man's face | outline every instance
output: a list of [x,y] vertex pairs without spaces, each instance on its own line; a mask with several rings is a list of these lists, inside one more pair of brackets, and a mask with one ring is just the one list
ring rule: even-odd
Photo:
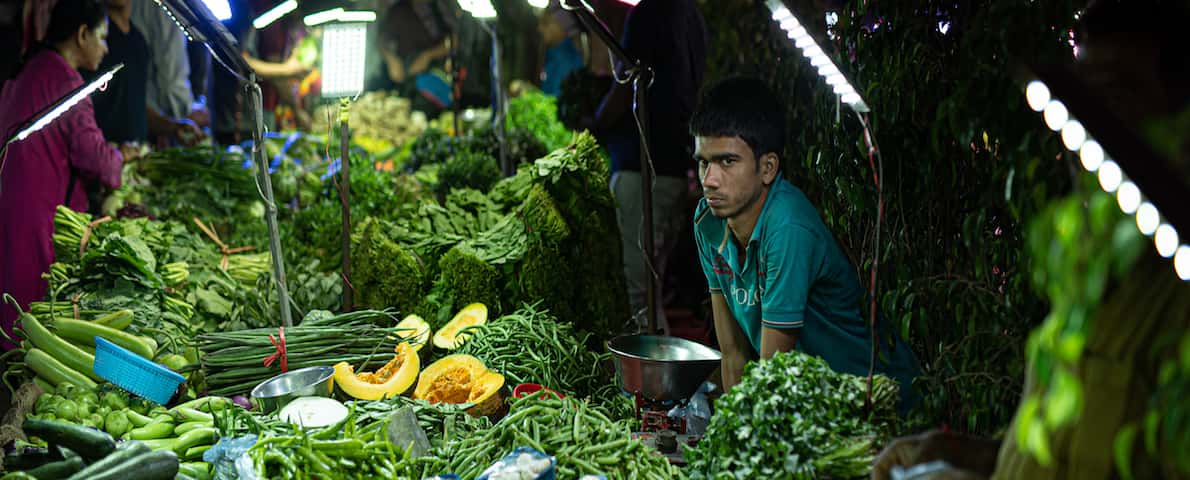
[[695,137],[695,158],[699,167],[699,177],[708,206],[716,217],[730,219],[740,215],[760,199],[766,185],[772,182],[776,173],[776,155],[768,154],[758,159],[749,145],[739,137]]

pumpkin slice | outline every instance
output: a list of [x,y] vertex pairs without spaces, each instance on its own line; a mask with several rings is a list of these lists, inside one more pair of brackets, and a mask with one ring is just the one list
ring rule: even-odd
[[420,365],[420,360],[415,350],[406,341],[396,345],[394,358],[381,368],[373,372],[354,373],[354,369],[348,362],[341,362],[335,365],[334,383],[344,392],[354,398],[364,400],[378,400],[395,397],[409,389],[417,378]]
[[499,411],[502,401],[501,391],[505,381],[503,375],[488,370],[481,361],[471,355],[455,354],[443,358],[428,366],[421,374],[414,392],[414,398],[425,400],[431,403],[449,403],[454,404],[475,403],[467,412],[475,415],[488,415]]
[[469,334],[463,331],[469,327],[484,325],[487,320],[487,307],[481,303],[472,303],[461,310],[444,326],[433,334],[433,347],[448,350],[455,350],[465,342]]
[[420,352],[423,347],[430,341],[430,325],[423,319],[417,315],[410,314],[396,325],[397,334],[402,340],[410,343],[414,352]]

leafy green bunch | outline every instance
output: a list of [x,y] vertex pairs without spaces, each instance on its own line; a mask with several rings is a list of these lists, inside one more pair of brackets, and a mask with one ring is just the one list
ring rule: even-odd
[[873,459],[874,445],[890,431],[889,419],[894,418],[898,392],[895,381],[882,375],[874,376],[872,411],[865,409],[866,383],[865,378],[833,372],[823,359],[796,352],[775,354],[771,359],[750,363],[741,382],[715,402],[715,411],[704,437],[697,447],[687,450],[688,473],[692,479],[729,478],[789,478],[798,479],[867,477]]

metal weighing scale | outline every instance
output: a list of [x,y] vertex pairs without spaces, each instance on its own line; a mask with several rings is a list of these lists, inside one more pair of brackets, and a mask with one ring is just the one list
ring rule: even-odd
[[613,338],[607,346],[614,356],[616,371],[621,387],[635,397],[636,412],[642,426],[642,432],[633,432],[632,437],[657,450],[675,464],[685,464],[680,444],[695,446],[702,436],[687,434],[685,418],[669,416],[668,412],[677,407],[685,406],[701,385],[720,364],[721,356],[720,352],[695,342],[675,337],[647,335],[630,335]]

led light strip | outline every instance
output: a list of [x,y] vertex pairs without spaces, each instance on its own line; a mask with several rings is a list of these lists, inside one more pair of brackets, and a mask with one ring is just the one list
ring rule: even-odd
[[1052,98],[1049,88],[1041,80],[1032,80],[1025,89],[1026,100],[1031,109],[1042,114],[1046,124],[1052,131],[1059,132],[1066,148],[1079,154],[1081,165],[1089,172],[1096,173],[1100,187],[1106,192],[1115,194],[1118,206],[1124,213],[1135,216],[1137,228],[1143,235],[1152,237],[1158,254],[1165,258],[1173,257],[1175,272],[1182,281],[1190,280],[1190,246],[1179,243],[1179,234],[1173,226],[1163,221],[1155,205],[1145,200],[1138,186],[1127,178],[1118,164],[1109,158],[1097,141],[1091,138],[1079,121],[1071,118],[1066,107],[1060,100]]
[[359,22],[374,22],[377,17],[376,13],[371,11],[346,11],[340,7],[311,14],[304,17],[302,22],[307,26],[316,26],[331,22],[340,22],[344,23]]
[[123,68],[122,63],[115,66],[91,82],[54,108],[28,127],[20,131],[16,137],[17,141],[23,140],[33,133],[45,127],[89,95],[112,79],[116,72]]
[[253,27],[259,30],[264,28],[291,12],[298,8],[298,4],[296,0],[286,0],[286,1],[265,12],[253,21]]
[[847,104],[858,113],[869,113],[869,108],[857,91],[847,80],[841,71],[831,60],[787,7],[779,0],[769,0],[768,5],[772,13],[772,19],[778,23],[782,30],[786,31],[788,36],[801,51],[804,56],[809,59],[812,66],[816,67],[818,72],[832,88],[833,92],[840,97],[841,101]]
[[497,13],[490,0],[458,0],[459,7],[470,13],[473,17],[481,19],[492,18],[496,17]]

